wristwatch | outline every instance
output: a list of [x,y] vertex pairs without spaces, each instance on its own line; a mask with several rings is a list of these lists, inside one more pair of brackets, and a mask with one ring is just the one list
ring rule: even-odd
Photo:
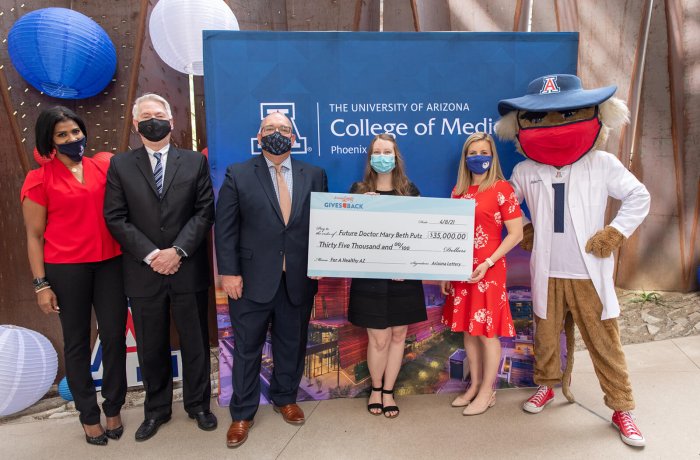
[[187,257],[187,253],[181,248],[177,246],[173,246],[178,256],[182,257],[180,258],[185,258]]

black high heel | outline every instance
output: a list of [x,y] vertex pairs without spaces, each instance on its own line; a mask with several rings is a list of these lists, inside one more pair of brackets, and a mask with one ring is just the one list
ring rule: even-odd
[[[394,405],[395,406],[383,406],[382,410],[386,418],[394,418],[398,417],[399,413],[399,409],[398,406]],[[394,391],[392,388],[392,390],[388,390],[382,389],[382,394],[389,394],[393,395]],[[386,415],[390,412],[395,412],[395,414],[393,415]]]
[[[372,403],[367,405],[367,409],[369,413],[376,416],[381,415],[382,412],[372,412],[373,409],[378,409],[383,412],[383,404],[381,403]],[[377,388],[371,387],[371,391],[374,392],[380,392],[383,390],[381,387]]]
[[124,429],[123,425],[120,426],[114,429],[107,429],[105,430],[105,434],[109,439],[118,440],[120,439],[123,434],[124,430]]
[[108,441],[108,438],[104,431],[100,435],[93,437],[89,436],[86,432],[85,434],[86,442],[91,445],[103,446],[107,445]]

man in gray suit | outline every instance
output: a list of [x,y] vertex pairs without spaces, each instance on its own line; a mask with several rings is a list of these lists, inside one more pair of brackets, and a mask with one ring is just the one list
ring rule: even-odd
[[229,312],[234,333],[233,392],[230,408],[233,421],[227,433],[227,446],[236,447],[245,442],[259,404],[261,356],[269,323],[272,323],[272,347],[274,355],[274,368],[269,392],[275,408],[288,423],[301,424],[305,421],[303,410],[295,403],[304,365],[308,326],[314,296],[317,290],[317,281],[307,278],[310,192],[327,192],[327,178],[323,169],[291,158],[291,148],[295,140],[291,122],[284,114],[275,112],[264,118],[257,136],[264,153],[245,162],[229,166],[219,194],[216,213],[215,236],[218,270],[222,278],[222,286],[229,297]]

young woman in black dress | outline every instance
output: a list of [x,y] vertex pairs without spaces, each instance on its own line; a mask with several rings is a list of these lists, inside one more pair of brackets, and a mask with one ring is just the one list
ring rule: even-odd
[[[402,364],[408,325],[427,319],[423,289],[421,280],[379,279],[370,279],[354,278],[351,285],[348,316],[351,323],[358,326],[367,328],[368,338],[367,362],[371,378],[371,391],[367,410],[374,415],[384,414],[387,418],[395,418],[400,412],[393,398],[394,386]],[[418,196],[419,192],[416,186],[409,181],[405,173],[404,164],[394,137],[388,134],[379,134],[370,142],[363,180],[352,185],[350,193],[380,195]]]

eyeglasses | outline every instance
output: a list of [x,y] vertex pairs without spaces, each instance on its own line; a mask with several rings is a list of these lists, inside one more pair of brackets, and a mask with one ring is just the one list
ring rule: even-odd
[[287,136],[291,134],[292,132],[292,128],[288,126],[282,126],[276,127],[271,125],[267,125],[267,126],[262,127],[261,131],[263,135],[269,135],[275,132],[275,131],[279,131],[282,134]]

